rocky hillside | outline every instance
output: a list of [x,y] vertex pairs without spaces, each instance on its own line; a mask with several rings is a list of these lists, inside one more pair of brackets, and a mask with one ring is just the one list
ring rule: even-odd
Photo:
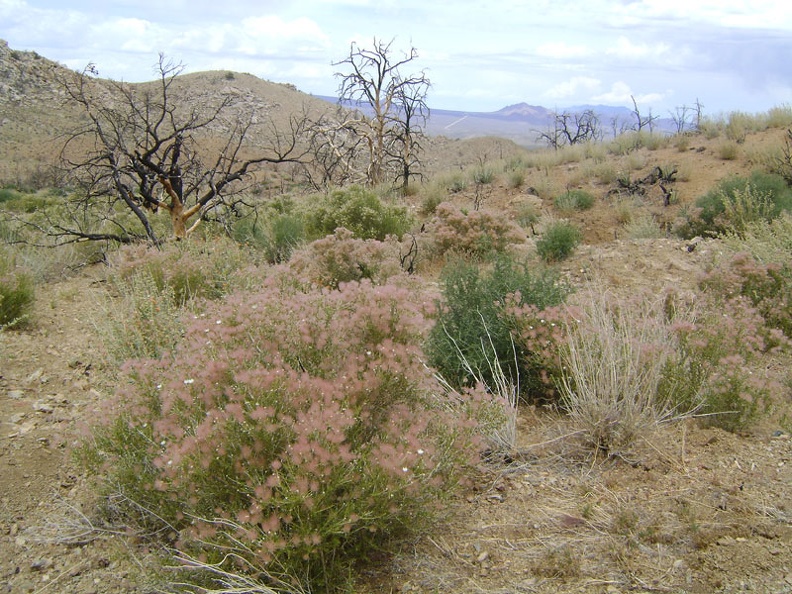
[[[5,41],[0,40],[0,182],[29,187],[53,184],[51,169],[66,136],[80,118],[79,109],[67,102],[67,93],[63,82],[70,73],[68,69],[33,52],[12,50]],[[287,127],[290,115],[306,113],[311,114],[336,109],[332,105],[297,90],[293,86],[268,82],[252,75],[223,71],[210,71],[181,75],[173,83],[174,96],[185,110],[197,109],[209,111],[223,100],[230,98],[232,108],[227,115],[252,113],[262,124],[271,122],[276,128]],[[154,90],[159,81],[131,84],[141,90]],[[110,80],[98,78],[95,82],[111,93],[115,83]],[[226,124],[217,121],[216,133],[223,134]]]

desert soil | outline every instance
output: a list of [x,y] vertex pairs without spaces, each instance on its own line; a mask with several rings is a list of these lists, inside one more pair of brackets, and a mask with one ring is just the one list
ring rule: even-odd
[[[510,465],[483,466],[475,484],[452,504],[452,511],[428,533],[388,560],[364,590],[395,592],[792,592],[792,441],[771,416],[743,435],[701,428],[693,421],[670,424],[643,436],[632,449],[598,460],[565,434],[573,431],[551,412],[525,408],[520,416],[519,447],[523,455]],[[102,593],[153,592],[145,569],[153,566],[145,549],[123,534],[123,527],[107,527],[99,519],[89,483],[69,456],[102,399],[113,398],[113,370],[105,368],[88,312],[104,288],[99,269],[86,270],[74,277],[40,286],[32,329],[1,333],[0,393],[0,592]],[[615,291],[630,292],[667,286],[691,287],[718,244],[707,241],[691,253],[680,240],[660,239],[586,246],[563,269],[569,277],[598,277]],[[784,377],[787,362],[780,360],[769,365],[765,372]],[[789,402],[789,393],[778,394],[779,406]]]

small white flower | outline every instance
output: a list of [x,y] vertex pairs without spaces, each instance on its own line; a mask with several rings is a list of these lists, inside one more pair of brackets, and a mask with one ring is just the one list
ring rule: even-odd
[[191,379],[187,379],[183,380],[183,382],[185,385],[189,385],[194,383],[194,379],[190,378]]
[[423,449],[418,449],[417,452],[418,455],[423,455],[425,453]]
[[410,471],[409,470],[407,467],[403,467],[402,470],[402,471],[406,473]]
[[218,325],[222,324],[222,320],[216,320],[215,324],[216,323]]
[[157,390],[161,390],[162,388],[162,384],[157,384],[156,387]]

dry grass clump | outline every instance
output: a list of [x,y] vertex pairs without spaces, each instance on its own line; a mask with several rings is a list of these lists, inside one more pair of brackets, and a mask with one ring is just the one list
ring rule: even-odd
[[657,398],[667,363],[675,351],[674,338],[666,321],[663,303],[657,301],[617,302],[608,293],[595,291],[593,287],[582,293],[581,319],[569,324],[566,343],[562,346],[562,361],[561,396],[564,407],[575,426],[584,430],[588,443],[596,449],[606,452],[629,445],[638,435],[673,415],[673,403]]

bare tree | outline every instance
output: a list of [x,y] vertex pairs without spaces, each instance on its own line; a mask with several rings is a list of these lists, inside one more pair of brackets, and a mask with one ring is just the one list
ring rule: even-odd
[[554,117],[554,125],[552,131],[541,133],[538,139],[546,141],[550,147],[555,149],[565,145],[572,145],[600,139],[602,135],[601,125],[598,117],[594,111],[589,109],[582,112],[571,113],[567,112],[556,113]]
[[421,143],[425,138],[424,129],[429,113],[425,100],[428,81],[426,85],[399,86],[397,103],[400,110],[400,116],[393,121],[388,133],[389,141],[386,146],[388,162],[395,174],[395,181],[400,181],[402,191],[406,192],[412,177],[422,177],[420,156],[423,148]]
[[690,118],[692,114],[692,108],[685,105],[675,107],[674,112],[669,112],[675,125],[677,134],[682,134],[690,124]]
[[[277,130],[271,122],[266,132],[258,124],[259,115],[243,104],[236,104],[231,95],[221,95],[215,102],[190,100],[180,95],[173,83],[184,67],[170,62],[160,53],[158,65],[159,78],[154,85],[132,85],[111,81],[100,85],[93,65],[80,73],[70,73],[62,81],[69,100],[81,108],[83,116],[79,127],[70,134],[61,155],[80,190],[72,198],[71,209],[92,215],[56,226],[51,233],[62,238],[83,239],[106,239],[124,242],[146,239],[157,245],[161,240],[152,223],[152,216],[160,210],[168,213],[173,236],[182,240],[212,211],[238,207],[243,183],[258,168],[266,164],[298,162],[307,152],[297,144],[306,124],[306,118],[292,117],[286,130]],[[100,231],[90,230],[90,221],[103,220]],[[264,145],[255,146],[254,139],[266,138]],[[134,214],[131,220],[124,212]]]
[[403,178],[405,161],[412,175],[419,145],[414,142],[420,128],[418,122],[428,111],[425,100],[430,83],[424,72],[403,76],[401,70],[418,57],[417,49],[412,48],[399,59],[392,59],[392,40],[387,43],[374,38],[372,48],[362,48],[352,42],[348,58],[333,64],[344,67],[346,71],[336,73],[340,77],[339,100],[351,102],[360,108],[357,119],[349,122],[365,140],[368,153],[367,182],[371,185],[377,185],[385,181],[389,155],[396,154],[390,143],[399,143],[402,150],[400,174]]
[[640,111],[635,97],[631,95],[631,99],[633,103],[633,110],[632,112],[636,120],[634,126],[634,130],[641,132],[644,128],[648,128],[651,133],[653,131],[654,123],[658,118],[660,116],[653,116],[650,107],[648,115],[642,115]]
[[340,106],[334,114],[327,113],[312,121],[308,130],[308,134],[311,158],[303,164],[303,170],[309,184],[316,189],[326,188],[331,185],[342,185],[348,183],[367,183],[366,166],[361,157],[366,138],[358,134],[361,117]]
[[704,106],[697,97],[694,104],[695,116],[695,127],[696,131],[700,131],[703,117],[703,112]]

